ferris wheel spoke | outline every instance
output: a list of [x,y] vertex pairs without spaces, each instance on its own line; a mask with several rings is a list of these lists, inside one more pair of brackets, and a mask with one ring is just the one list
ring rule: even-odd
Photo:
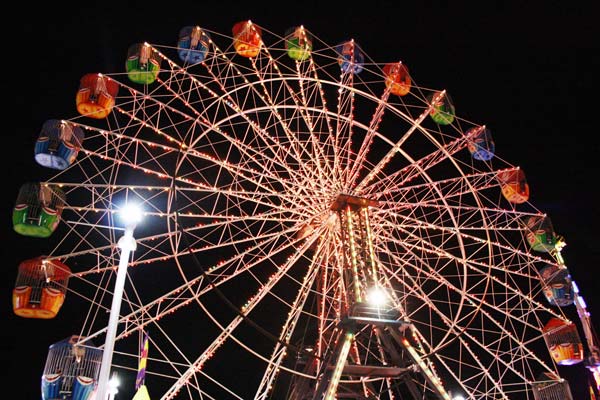
[[[265,68],[256,68],[256,64],[253,60],[253,65],[260,85],[271,109],[271,113],[277,120],[282,129],[289,144],[288,149],[295,154],[295,159],[298,160],[298,168],[306,174],[312,174],[311,168],[313,163],[307,163],[306,160],[315,160],[314,164],[323,175],[324,171],[319,160],[328,160],[324,157],[324,150],[322,145],[318,146],[315,140],[313,124],[314,119],[308,112],[306,107],[301,106],[298,96],[285,79],[281,76],[281,72],[277,67],[275,70],[275,77],[273,78],[265,74]],[[307,125],[311,147],[301,140],[302,136],[296,126],[303,123]],[[285,118],[280,112],[281,104],[289,104],[291,105],[286,107],[282,111],[291,112],[295,114],[300,110],[299,115],[285,115]],[[272,98],[271,93],[274,95],[286,95],[281,101],[276,101]],[[273,86],[278,84],[277,88],[267,87],[267,85]],[[294,129],[289,126],[292,124],[296,125]],[[290,102],[287,97],[292,98]],[[301,79],[300,83],[305,83]],[[279,85],[283,86],[280,90]],[[317,154],[313,154],[316,150]]]
[[313,256],[313,261],[309,266],[296,296],[290,308],[286,321],[283,323],[281,332],[277,342],[274,347],[272,354],[255,395],[255,400],[266,399],[270,392],[275,379],[282,365],[283,360],[290,355],[288,347],[297,326],[300,318],[305,311],[305,304],[311,291],[319,272],[319,265],[315,263]]
[[[243,164],[237,164],[233,165],[224,161],[218,161],[213,157],[196,152],[192,150],[187,150],[187,152],[206,161],[217,165],[221,168],[225,168],[229,169],[229,173],[237,178],[244,178],[244,173],[250,173],[257,176],[258,171],[248,166],[246,169]],[[128,163],[121,158],[117,157],[110,158],[103,154],[100,154],[101,158],[108,161],[129,166],[135,169],[141,170],[146,173],[154,174],[161,178],[166,178],[165,173],[168,171],[162,171],[156,172],[145,166],[145,163],[137,164],[133,162]],[[265,189],[265,194],[272,190],[267,187],[259,184],[258,180],[253,178],[250,174],[245,178],[258,184],[256,185]],[[141,142],[145,145],[153,146],[154,144],[141,141],[140,140],[127,138],[125,141],[129,140],[133,143],[137,143]],[[172,152],[176,152],[176,149],[169,149],[165,146],[160,146],[162,155],[164,156],[166,150],[170,150]],[[177,178],[189,184],[192,183],[198,185],[202,182],[193,182],[188,178]],[[255,162],[254,157],[258,156],[263,157],[263,154],[255,154],[257,153],[248,156],[252,158],[252,162]],[[138,160],[139,155],[137,151],[131,156]],[[285,182],[278,178],[278,182],[284,183]],[[123,146],[129,147],[126,142]],[[282,193],[280,190],[278,193]],[[155,161],[160,162],[160,160]]]
[[355,98],[354,94],[352,90],[354,78],[354,73],[340,70],[340,87],[338,91],[336,102],[336,111],[338,115],[336,117],[337,124],[334,128],[334,149],[336,149],[334,156],[334,170],[343,182],[346,183],[348,178],[347,174],[350,169],[352,152],[350,147],[352,143],[353,135],[354,104]]
[[[86,146],[83,150],[88,159],[78,163],[78,167],[82,168],[89,163],[93,164],[96,168],[100,166],[105,166],[89,179],[93,180],[97,177],[102,176],[102,172],[106,169],[118,166],[128,167],[135,171],[151,174],[163,179],[168,178],[171,173],[169,169],[178,153],[178,149],[162,144],[132,136],[102,130],[98,130],[96,135],[87,138],[84,142]],[[140,121],[147,128],[147,123]]]
[[[116,112],[112,113],[112,117],[106,120],[111,132],[114,131],[117,135],[126,133],[130,135],[134,132],[137,138],[145,130],[153,133],[152,142],[156,142],[158,146],[163,145],[178,148],[185,148],[184,140],[191,129],[202,123],[196,112],[191,115],[185,112],[185,107],[177,107],[172,103],[187,104],[177,94],[166,90],[164,94],[152,96],[125,85],[119,81],[120,85],[126,89],[129,95],[114,108]],[[158,85],[156,90],[160,89],[164,90],[167,85]],[[158,139],[162,140],[160,144]]]
[[[243,272],[247,271],[258,263],[262,262],[264,257],[260,250],[277,245],[277,240],[281,234],[275,233],[260,235],[260,239],[257,244],[248,237],[244,237],[237,240],[226,243],[219,243],[212,245],[199,246],[200,241],[196,242],[190,242],[187,248],[191,251],[201,251],[206,252],[213,250],[220,252],[225,249],[238,248],[245,244],[249,244],[252,246],[247,246],[242,250],[236,252],[228,258],[221,259],[213,266],[209,270],[210,275],[214,283],[224,282]],[[294,245],[292,241],[291,243],[284,246],[277,251],[278,252],[285,250]]]
[[[242,193],[237,187],[255,187],[256,192],[262,191],[261,197],[272,195],[289,199],[289,203],[303,203],[308,204],[300,193],[313,185],[315,179],[304,178],[301,174],[295,175],[284,172],[274,175],[258,166],[263,165],[278,165],[283,172],[288,167],[268,154],[269,150],[259,151],[244,143],[237,143],[236,147],[241,153],[239,159],[228,161],[229,156],[222,160],[217,159],[213,156],[191,153],[182,168],[190,171],[178,179],[193,185],[220,190],[224,192]],[[203,177],[214,177],[207,172],[214,170],[219,171],[216,175],[220,180],[210,182]],[[203,169],[196,165],[197,157],[210,163]],[[196,178],[206,180],[203,182]]]
[[[239,344],[242,344],[232,335],[237,327],[244,321],[266,296],[270,295],[273,288],[290,270],[302,256],[302,252],[298,252],[277,268],[274,274],[267,279],[240,310],[241,314],[237,315],[233,319],[227,326],[223,326],[218,317],[214,315],[200,303],[200,305],[214,323],[219,327],[220,333],[196,360],[163,397],[166,399],[172,398],[183,386],[185,386],[194,375],[196,371],[201,369],[203,366],[222,345],[228,340],[232,340]],[[279,252],[288,247],[287,244],[281,248],[269,253],[269,258],[275,253]],[[253,263],[259,266],[260,261]],[[251,269],[251,266],[246,267]]]
[[[294,183],[299,187],[307,182],[302,182],[295,180],[301,176],[289,174],[288,169],[291,162],[285,159],[289,155],[280,150],[281,143],[277,144],[269,135],[266,129],[259,126],[251,121],[246,121],[244,128],[249,131],[250,138],[237,139],[228,135],[221,129],[217,132],[223,135],[223,142],[228,144],[230,150],[237,150],[231,156],[229,151],[225,152],[224,166],[233,169],[238,165],[242,168],[238,170],[232,170],[233,173],[242,173],[246,170],[249,171],[248,176],[258,175],[283,184],[290,184]],[[217,122],[218,126],[223,126],[230,122],[234,122],[239,116],[233,115]],[[265,166],[269,166],[273,165],[274,168],[258,169],[260,165]],[[201,143],[194,143],[193,145],[199,152]],[[268,111],[263,108],[255,109],[257,113]],[[258,139],[260,138],[265,139],[264,144],[259,144]],[[214,149],[214,142],[208,142],[207,145]],[[234,154],[242,157],[234,161]],[[294,164],[301,165],[301,160],[296,160]],[[269,174],[270,171],[282,171],[275,174]],[[291,143],[289,147],[297,146],[297,144]],[[215,156],[207,156],[210,158],[215,158]],[[198,155],[199,153],[191,155]]]
[[[539,358],[535,356],[532,352],[528,351],[521,339],[514,336],[497,320],[490,316],[490,314],[482,310],[482,317],[493,323],[500,328],[500,333],[485,335],[478,334],[478,328],[472,329],[479,336],[470,336],[471,340],[476,343],[481,343],[482,349],[478,352],[489,352],[491,357],[500,357],[500,354],[507,354],[508,360],[500,360],[500,362],[505,368],[514,369],[513,363],[518,363],[520,359],[516,359],[514,353],[507,350],[518,346],[522,346],[525,354],[522,359],[525,358],[542,362]],[[458,338],[462,334],[466,335],[469,330],[468,326],[459,329],[456,324],[447,322],[448,327]],[[443,348],[452,342],[444,343],[440,347],[429,348],[438,358],[443,357]],[[503,343],[505,350],[500,353],[493,353],[491,345],[496,341],[498,348]],[[475,304],[479,304],[483,301],[477,297],[472,297],[470,301],[476,310]],[[461,364],[454,367],[453,372],[458,368],[464,368],[465,362],[461,359]],[[433,324],[425,322],[423,328],[429,329]],[[487,304],[490,310],[497,309],[496,305]],[[528,325],[524,322],[520,320],[520,326],[524,327]],[[478,362],[479,358],[473,353],[474,360]],[[474,351],[465,344],[466,349],[470,352]],[[436,346],[440,346],[437,338],[434,342]],[[494,377],[493,382],[500,380],[500,377]],[[420,287],[418,282],[412,282],[416,287]],[[413,321],[414,324],[420,325],[421,322]],[[522,308],[528,309],[532,309],[526,305]],[[529,329],[535,329],[535,328],[529,325]],[[524,333],[527,329],[521,328]],[[442,319],[444,314],[439,314]],[[542,335],[538,333],[538,338]],[[437,310],[437,306],[433,309]],[[485,325],[484,321],[481,325]],[[503,340],[501,338],[509,338]],[[509,342],[508,344],[503,342]]]
[[[143,325],[134,327],[134,330],[143,329],[146,324],[160,320],[163,317],[171,314],[178,309],[188,304],[197,299],[210,288],[208,287],[201,290],[199,286],[198,292],[190,297],[183,297],[180,292],[187,293],[191,290],[192,284],[197,285],[201,284],[203,280],[197,279],[195,281],[177,288],[171,292],[155,300],[146,307],[138,309],[137,313],[147,315],[152,315],[151,319]],[[268,286],[262,289],[262,294],[254,298],[249,304],[245,306],[244,311],[249,312],[260,300],[265,295],[269,292],[271,287]],[[269,282],[273,285],[280,279],[294,262],[291,261],[288,267],[279,270],[278,275],[271,278]],[[125,330],[118,338],[130,336],[133,331]],[[133,318],[134,314],[121,317],[121,321],[126,321]],[[220,285],[224,281],[215,281],[210,285]],[[241,321],[241,319],[235,323],[230,324],[231,329]],[[152,312],[151,308],[156,308],[156,314]],[[219,340],[214,343],[223,343]],[[101,331],[91,337],[103,332]]]
[[[532,262],[541,261],[539,256],[515,249],[509,238],[503,238],[504,234],[522,234],[526,229],[523,225],[524,216],[537,215],[526,212],[510,212],[493,208],[489,209],[458,206],[453,207],[430,205],[415,207],[407,203],[394,204],[398,208],[388,215],[398,227],[415,232],[429,232],[438,236],[442,235],[459,236],[470,243],[473,249],[474,259],[490,257],[484,250],[493,244],[500,254],[504,253],[508,254],[521,255],[523,259]],[[456,215],[457,226],[444,226],[443,215],[447,212],[452,212]]]
[[[172,290],[150,302],[148,302],[146,306],[140,307],[128,314],[120,318],[122,323],[128,320],[139,318],[143,315],[151,316],[150,320],[140,326],[132,326],[132,330],[125,329],[120,336],[125,337],[136,331],[141,329],[151,321],[157,321],[166,316],[171,314],[179,308],[189,304],[222,284],[235,277],[244,270],[240,268],[236,269],[236,274],[224,274],[218,270],[225,269],[229,263],[234,261],[230,260],[226,262],[220,262],[209,268],[209,276],[213,275],[210,283],[206,282],[203,274],[188,280]],[[260,260],[244,266],[247,270],[256,265],[260,264]],[[96,336],[104,331],[104,329],[91,336]],[[243,257],[240,253],[239,258]]]
[[[358,192],[362,192],[367,185],[372,182],[373,179],[380,174],[383,169],[390,161],[396,153],[400,151],[402,144],[409,139],[412,134],[418,129],[420,129],[421,124],[430,113],[430,112],[433,107],[433,101],[424,112],[421,113],[416,120],[412,121],[412,125],[394,145],[390,149],[383,157],[380,157],[379,162],[372,168],[361,182],[357,185],[356,190]],[[387,141],[388,139],[381,137]]]
[[[336,133],[338,120],[341,116],[338,109],[337,116],[328,109],[329,97],[333,97],[329,91],[329,86],[336,90],[339,97],[339,76],[333,76],[317,66],[313,58],[309,58],[304,64],[296,63],[297,74],[290,79],[299,83],[301,100],[300,105],[305,117],[311,136],[310,144],[316,154],[316,160],[321,160],[327,162],[325,170],[319,170],[321,176],[331,175],[334,179],[338,180],[339,172],[336,168],[336,161],[338,156],[337,145],[339,138]],[[344,113],[343,118],[352,117]],[[318,169],[322,163],[316,162]],[[305,69],[300,67],[306,63]]]
[[[301,119],[308,127],[310,134],[310,139],[313,144],[312,151],[317,151],[319,156],[323,155],[320,142],[315,142],[313,116],[305,112],[305,108],[300,106],[298,96],[288,83],[286,79],[283,78],[281,70],[277,69],[272,73],[274,78],[262,76],[261,68],[257,68],[257,61],[253,61],[254,70],[258,77],[256,84],[251,83],[246,79],[239,83],[238,89],[229,93],[252,91],[254,98],[258,98],[262,100],[253,104],[265,104],[269,107],[271,118],[276,118],[290,142],[293,151],[308,151],[307,146],[292,145],[295,143],[295,135],[291,134],[288,121],[299,120],[294,117],[283,117],[279,111],[281,104],[287,104],[289,101],[287,97],[280,102],[275,103],[271,97],[271,93],[277,94],[284,93],[291,99],[294,107],[289,109],[293,112],[299,112]],[[215,82],[221,82],[224,94],[228,92],[225,85],[231,83],[222,79],[229,79],[230,74],[224,74],[217,70],[217,73],[213,73],[212,77]],[[298,168],[304,168],[304,163],[300,162],[302,158],[297,154]],[[233,76],[244,76],[239,69],[234,71]],[[243,115],[252,114],[251,108],[247,106]],[[236,104],[233,98],[229,97],[227,105]],[[234,105],[234,111],[242,109],[241,104]],[[295,77],[302,85],[304,81],[301,77]],[[228,64],[228,68],[236,68],[236,64]],[[271,88],[267,88],[266,85],[272,85],[278,89]],[[323,171],[320,162],[316,166]],[[305,85],[302,92],[306,98]],[[256,88],[257,84],[261,86],[262,90]],[[266,65],[272,65],[272,62],[267,62]],[[248,121],[249,125],[252,125],[252,121]]]
[[374,136],[378,130],[385,111],[387,107],[387,103],[390,93],[390,88],[386,88],[381,97],[380,101],[378,102],[376,110],[374,111],[369,124],[369,127],[361,143],[358,151],[352,162],[348,163],[349,172],[348,185],[350,187],[354,187],[360,171],[358,167],[363,167],[368,154],[372,145]]
[[[449,342],[440,342],[437,340],[429,339],[421,333],[432,327],[431,323],[412,320],[413,324],[417,327],[417,331],[422,339],[422,343],[427,347],[429,352],[437,359],[447,365],[444,360],[447,357],[444,349],[450,345],[457,339],[460,341],[462,352],[454,352],[458,354],[468,354],[472,355],[472,364],[463,359],[459,360],[451,359],[459,364],[453,365],[447,370],[453,373],[458,370],[461,374],[463,369],[476,368],[482,371],[482,375],[491,381],[497,389],[501,387],[496,384],[500,377],[491,375],[489,370],[482,364],[477,355],[482,352],[489,353],[490,357],[494,357],[498,358],[500,354],[492,351],[490,344],[497,340],[487,338],[480,336],[469,335],[467,327],[461,327],[446,318],[444,313],[440,312],[434,305],[431,309],[436,311],[440,318],[444,321],[452,336]],[[508,346],[518,346],[520,341],[510,335],[509,331],[504,329],[500,334],[496,334],[495,337],[508,335],[511,342]],[[519,363],[518,359],[511,359],[507,360],[499,360],[501,365],[505,368],[513,370],[512,363]],[[477,343],[481,348],[479,353],[471,347],[468,343]],[[420,282],[412,282],[408,285],[412,287],[420,288]],[[490,317],[489,320],[502,329],[502,324]],[[470,301],[476,310],[475,301],[480,302],[478,298],[472,298]],[[469,336],[471,341],[467,342],[461,335]],[[533,357],[533,353],[529,353],[526,357]],[[414,274],[407,274],[408,280]],[[416,296],[422,299],[422,294]],[[490,342],[483,345],[483,341]],[[454,344],[452,350],[456,350]],[[484,316],[488,315],[483,311]],[[459,381],[464,382],[464,378]]]
[[[286,136],[296,152],[303,152],[296,157],[300,159],[306,159],[301,155],[306,153],[310,160],[314,160],[314,167],[318,169],[320,177],[332,173],[333,165],[325,164],[326,170],[320,161],[330,159],[326,154],[333,146],[331,120],[325,110],[326,100],[318,73],[311,59],[301,62],[295,62],[295,70],[283,71],[265,47],[263,52],[269,56],[264,68],[260,63],[261,57],[252,60],[255,73],[272,108],[273,112],[285,127]],[[296,140],[297,136],[301,137],[303,131],[297,128],[297,124],[305,124],[309,134],[309,140],[305,142]],[[310,173],[310,163],[299,163],[299,168],[303,168],[306,173]],[[323,106],[320,112],[309,111],[315,104]],[[279,111],[282,105],[286,105],[284,117]],[[320,121],[324,117],[325,128],[318,128],[324,123]],[[292,83],[297,83],[298,89],[292,88]],[[321,132],[326,132],[325,138],[331,138],[324,140]],[[294,129],[290,128],[290,124],[294,124]],[[277,85],[282,85],[282,89]]]
[[473,136],[473,133],[468,133],[457,138],[440,148],[428,153],[422,157],[413,161],[405,167],[396,170],[383,176],[378,177],[378,179],[363,188],[364,193],[376,193],[381,191],[378,189],[384,187],[389,188],[398,188],[406,186],[407,183],[417,178],[421,175],[442,162],[447,161],[448,157],[452,157],[465,148]]
[[[397,189],[393,194],[406,194],[410,200],[419,197],[418,205],[434,202],[434,203],[442,201],[450,202],[454,198],[458,199],[465,196],[474,191],[485,198],[485,191],[491,188],[496,188],[501,185],[497,180],[497,175],[495,172],[472,173],[463,177],[452,178],[433,182],[429,182],[419,183]],[[444,193],[444,199],[437,196],[439,192]]]
[[[427,268],[421,268],[415,265],[416,274],[407,274],[409,279],[415,279],[411,276],[419,276],[424,274],[424,279],[432,279],[459,294],[461,299],[465,296],[475,304],[485,304],[491,309],[495,306],[485,300],[486,291],[478,294],[475,289],[488,287],[488,280],[499,285],[503,296],[510,292],[520,302],[525,302],[530,309],[542,310],[549,313],[554,313],[548,307],[542,306],[540,302],[535,302],[514,288],[511,276],[532,281],[537,279],[537,275],[531,271],[510,270],[507,265],[497,266],[489,263],[489,256],[484,258],[479,262],[474,259],[468,261],[458,258],[441,247],[429,243],[425,244],[422,238],[426,236],[418,233],[410,233],[406,231],[402,235],[412,236],[414,244],[410,244],[412,240],[405,240],[401,243],[390,234],[387,244],[396,244],[402,246],[402,252],[407,252],[417,260],[420,253],[435,255],[444,258],[449,266],[456,264],[457,266],[465,264],[468,269],[473,272],[469,275],[469,291],[465,293],[466,279],[462,283],[462,287],[457,287],[444,277],[454,275],[450,273],[442,274],[443,267],[433,270],[429,267],[429,262],[425,259],[418,263]],[[519,315],[510,313],[507,318],[515,318],[525,325],[526,321],[521,320]],[[412,263],[395,260],[403,265],[408,266]],[[481,280],[482,286],[475,283],[478,276]],[[492,303],[498,305],[497,299]],[[418,284],[424,285],[424,280]],[[504,281],[500,278],[505,275]],[[386,251],[382,247],[381,252]],[[495,271],[495,275],[489,273]]]

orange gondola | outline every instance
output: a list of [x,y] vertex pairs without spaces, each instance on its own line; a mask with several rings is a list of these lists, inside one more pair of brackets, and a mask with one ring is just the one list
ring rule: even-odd
[[12,296],[14,313],[20,317],[29,318],[50,319],[55,317],[63,304],[65,298],[68,282],[71,272],[67,266],[58,260],[46,260],[41,257],[24,261],[20,264],[15,285]]

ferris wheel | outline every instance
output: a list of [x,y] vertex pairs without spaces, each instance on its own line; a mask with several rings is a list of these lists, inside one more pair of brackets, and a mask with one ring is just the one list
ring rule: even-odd
[[582,341],[565,308],[575,305],[578,294],[559,251],[565,242],[554,232],[548,216],[529,202],[529,187],[523,169],[503,159],[487,125],[462,119],[446,89],[418,86],[418,71],[410,71],[398,54],[383,62],[375,60],[353,39],[330,45],[300,25],[280,34],[250,21],[240,21],[226,34],[191,26],[174,33],[173,44],[137,43],[130,46],[122,73],[83,75],[76,95],[77,116],[45,123],[36,144],[35,160],[53,171],[51,179],[24,184],[12,215],[17,233],[45,238],[53,245],[50,253],[21,263],[12,302],[17,315],[30,318],[52,319],[61,309],[75,307],[86,315],[72,337],[51,346],[42,381],[43,398],[51,399],[55,390],[78,400],[93,396],[114,293],[112,287],[122,253],[120,212],[133,202],[141,208],[144,217],[135,227],[118,318],[112,369],[134,380],[143,363],[143,381],[153,399],[455,399],[571,399],[569,384],[560,377],[559,367],[584,361],[584,346],[597,357],[596,342]]

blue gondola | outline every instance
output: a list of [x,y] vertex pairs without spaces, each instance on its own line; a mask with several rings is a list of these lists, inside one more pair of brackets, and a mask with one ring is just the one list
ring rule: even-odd
[[60,399],[60,393],[63,382],[63,374],[47,374],[42,377],[41,389],[42,393],[42,399]]
[[40,165],[54,169],[63,170],[73,163],[77,156],[84,138],[84,134],[82,129],[70,122],[51,119],[44,123],[35,145],[34,155],[35,159]]
[[492,138],[491,131],[484,126],[472,127],[466,134],[469,138],[468,145],[468,149],[474,159],[484,161],[488,161],[493,158],[495,150],[495,144]]
[[180,30],[178,44],[178,54],[181,60],[185,62],[195,64],[204,61],[209,48],[211,38],[209,34],[201,28],[197,26],[185,26]]
[[82,337],[74,335],[50,346],[42,378],[42,400],[89,400],[93,397],[97,386],[102,356],[102,350],[95,347],[88,341],[84,346]]
[[554,265],[548,265],[540,270],[540,274],[542,278],[544,295],[549,304],[561,307],[572,305],[574,301],[572,280],[568,270],[566,267],[558,267]]
[[364,59],[364,55],[357,43],[351,40],[339,44],[336,48],[336,52],[338,53],[338,63],[344,73],[359,74],[363,69]]
[[91,377],[77,376],[74,380],[72,392],[72,399],[75,400],[86,399],[90,399],[92,394],[94,391],[96,383],[95,379]]

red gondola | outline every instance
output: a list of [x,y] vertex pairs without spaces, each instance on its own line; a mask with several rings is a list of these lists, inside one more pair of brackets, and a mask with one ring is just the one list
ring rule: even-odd
[[502,193],[506,200],[512,203],[519,204],[526,202],[529,198],[529,187],[523,170],[519,169],[512,169],[499,172],[497,177],[500,181]]
[[233,37],[233,45],[237,53],[241,56],[249,58],[255,57],[259,54],[261,42],[262,30],[257,26],[248,20],[249,21],[241,21],[235,24],[232,29]]
[[115,99],[118,93],[119,88],[118,83],[109,77],[98,73],[90,73],[85,75],[81,78],[79,88],[76,97],[76,103],[77,111],[82,115],[97,119],[103,119],[109,115],[115,103]]
[[543,330],[545,340],[550,351],[552,357],[557,364],[562,365],[572,365],[582,362],[584,358],[583,347],[576,326],[572,323],[564,321],[558,318],[552,318],[545,326]]
[[391,93],[399,96],[403,96],[409,93],[411,86],[411,79],[409,74],[408,69],[405,65],[400,62],[395,63],[389,63],[384,66],[383,70],[385,77],[385,82]]

